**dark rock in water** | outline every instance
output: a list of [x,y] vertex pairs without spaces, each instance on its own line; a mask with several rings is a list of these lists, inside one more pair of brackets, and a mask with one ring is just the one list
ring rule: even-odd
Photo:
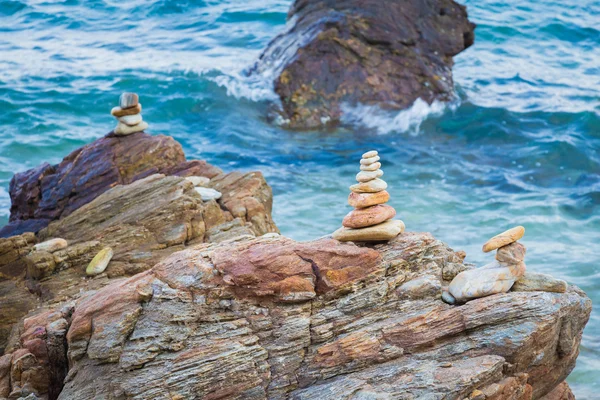
[[275,90],[282,100],[284,118],[289,119],[288,126],[292,128],[314,128],[338,121],[342,115],[341,104],[355,105],[359,103],[394,109],[403,109],[411,106],[418,97],[431,104],[434,100],[448,101],[453,94],[452,57],[473,44],[475,25],[468,20],[465,7],[450,0],[415,0],[396,2],[373,0],[296,0],[288,15],[297,19],[292,28],[272,41],[251,73],[256,74],[276,73]]
[[74,151],[59,164],[52,166],[46,163],[36,168],[15,175],[10,183],[11,213],[9,224],[0,230],[0,237],[7,237],[29,231],[37,232],[54,220],[68,215],[83,205],[88,203],[109,189],[120,184],[127,184],[156,173],[162,173],[168,175],[180,175],[193,174],[210,178],[220,174],[221,170],[202,161],[187,162],[180,144],[170,137],[161,135],[153,136],[142,133],[138,133],[124,137],[109,135]]

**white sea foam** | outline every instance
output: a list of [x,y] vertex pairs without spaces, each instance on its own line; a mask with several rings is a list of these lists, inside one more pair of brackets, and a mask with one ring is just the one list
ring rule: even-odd
[[410,108],[400,111],[393,111],[383,110],[377,106],[358,105],[358,106],[343,105],[342,108],[343,113],[342,122],[358,126],[376,130],[379,134],[388,134],[392,132],[409,132],[415,135],[419,133],[420,127],[423,121],[432,116],[438,116],[442,114],[447,107],[453,108],[456,107],[457,103],[446,103],[435,101],[430,105],[421,99],[417,99]]

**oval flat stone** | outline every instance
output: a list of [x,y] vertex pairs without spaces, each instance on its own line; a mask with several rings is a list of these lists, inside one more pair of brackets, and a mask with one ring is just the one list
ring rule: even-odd
[[359,172],[356,176],[356,180],[359,182],[367,182],[371,180],[379,178],[383,175],[383,170],[379,169],[375,171],[363,171]]
[[362,156],[363,159],[366,159],[377,156],[378,155],[378,151],[374,150],[370,150],[372,151],[365,152]]
[[382,241],[391,240],[406,230],[404,223],[400,220],[390,220],[380,224],[364,228],[356,229],[342,227],[333,233],[333,238],[340,241],[355,241],[359,242]]
[[367,182],[363,182],[353,185],[349,187],[352,192],[359,193],[373,193],[380,192],[387,189],[387,184],[384,180],[376,178]]
[[189,181],[195,186],[200,186],[205,187],[210,181],[210,179],[206,177],[200,176],[188,176],[184,178]]
[[385,203],[389,201],[390,195],[386,190],[374,193],[357,193],[351,192],[348,198],[348,202],[352,207],[359,208],[363,208],[371,206]]
[[196,187],[195,189],[197,193],[199,193],[202,198],[203,201],[215,200],[220,199],[222,195],[221,192],[211,188],[200,187]]
[[109,247],[105,247],[93,258],[86,269],[86,275],[91,276],[97,275],[105,271],[107,267],[113,256],[113,250]]
[[369,165],[361,165],[360,168],[361,171],[374,171],[378,170],[381,166],[381,162],[377,162]]
[[134,126],[142,122],[142,118],[141,114],[136,114],[119,117],[118,120],[121,122],[129,126]]
[[373,156],[375,157],[365,158],[361,159],[360,162],[361,165],[369,165],[379,161],[381,157],[377,156]]
[[142,105],[143,104],[139,103],[135,106],[127,109],[123,109],[120,107],[115,107],[111,110],[111,114],[116,117],[120,117],[124,116],[137,114],[141,113],[142,109]]
[[134,133],[143,131],[148,128],[148,124],[144,121],[142,121],[142,122],[134,126],[129,126],[121,122],[119,122],[117,126],[113,131],[116,136],[126,136]]
[[35,245],[33,247],[33,251],[44,251],[50,253],[66,248],[68,246],[68,242],[64,239],[60,238],[54,238],[56,239],[51,239]]
[[495,236],[486,242],[483,246],[483,252],[489,252],[517,241],[523,237],[526,229],[522,226],[517,226],[506,231],[500,234]]
[[463,302],[468,300],[487,296],[499,293],[507,293],[513,285],[517,278],[511,272],[511,268],[500,266],[496,261],[483,267],[469,270],[461,272],[453,279],[448,288],[449,293],[459,302]]
[[394,208],[388,205],[376,205],[374,206],[360,209],[356,209],[347,214],[342,223],[343,227],[354,228],[361,228],[376,225],[386,221],[395,217],[396,211]]
[[125,109],[135,107],[138,103],[139,105],[139,98],[137,94],[129,92],[125,92],[120,95],[119,105],[121,109]]

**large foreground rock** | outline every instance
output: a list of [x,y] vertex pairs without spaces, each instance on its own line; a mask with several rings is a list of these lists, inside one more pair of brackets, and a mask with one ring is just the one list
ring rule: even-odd
[[[388,243],[367,247],[325,239],[301,244],[282,237],[198,245],[173,254],[149,270],[87,294],[72,304],[58,307],[26,319],[21,330],[12,334],[17,344],[0,362],[0,376],[15,375],[0,396],[36,393],[44,399],[60,389],[58,399],[320,399],[538,399],[550,392],[565,399],[567,387],[561,384],[574,366],[583,329],[591,313],[591,300],[576,287],[570,286],[565,293],[535,292],[511,292],[474,300],[460,306],[449,306],[440,300],[441,290],[463,267],[464,254],[456,253],[428,234],[405,233]],[[65,375],[64,388],[56,386]],[[53,351],[64,357],[47,357]]]
[[264,52],[252,73],[274,74],[276,78],[274,83],[275,89],[281,100],[287,125],[292,128],[313,128],[336,122],[341,118],[343,104],[353,105],[364,104],[396,109],[408,108],[419,98],[431,104],[434,100],[446,101],[452,98],[453,88],[452,69],[454,57],[473,43],[475,25],[468,21],[466,8],[451,0],[411,0],[405,1],[355,0],[296,0],[287,16],[295,20],[290,30],[275,38]]

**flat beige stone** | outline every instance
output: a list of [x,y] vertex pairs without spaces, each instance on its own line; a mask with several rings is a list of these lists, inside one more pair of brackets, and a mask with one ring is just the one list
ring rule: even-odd
[[65,248],[68,246],[68,242],[64,239],[60,238],[54,238],[56,239],[51,239],[35,245],[33,247],[33,251],[43,251],[51,253]]
[[506,231],[500,234],[495,236],[486,242],[483,246],[483,252],[489,252],[517,241],[523,237],[526,229],[522,226],[517,226]]
[[370,150],[372,151],[365,152],[362,156],[363,159],[371,158],[376,156],[378,155],[378,151],[374,150]]
[[384,180],[376,178],[367,182],[363,182],[353,185],[349,187],[352,192],[359,193],[374,193],[383,191],[387,189],[387,184]]
[[564,280],[558,279],[546,274],[530,272],[526,272],[523,276],[518,279],[512,287],[512,291],[527,292],[537,291],[561,293],[566,292],[568,284]]
[[349,228],[362,228],[376,225],[396,217],[396,210],[392,207],[388,205],[376,205],[374,206],[360,209],[356,209],[347,214],[342,223],[343,226]]
[[115,135],[120,136],[124,136],[143,131],[148,128],[148,124],[144,121],[143,121],[137,125],[133,126],[129,126],[121,122],[119,122],[117,126],[113,131]]
[[86,275],[91,276],[97,275],[105,271],[107,267],[113,256],[113,250],[109,247],[105,247],[93,258],[86,269]]
[[342,227],[333,233],[333,238],[340,241],[355,241],[359,242],[382,241],[390,240],[401,234],[405,229],[404,223],[400,220],[390,220],[380,224],[364,228],[356,229]]
[[118,118],[118,120],[126,125],[130,126],[134,126],[142,122],[142,118],[141,114],[137,114],[129,115],[121,117]]
[[375,157],[365,158],[361,159],[360,162],[361,165],[370,165],[380,160],[380,157],[378,156],[373,156]]
[[371,180],[379,178],[384,175],[383,174],[383,170],[379,169],[375,171],[363,171],[359,172],[356,176],[356,180],[359,182],[367,182]]
[[453,279],[448,288],[449,293],[458,301],[462,302],[473,299],[500,293],[507,293],[519,277],[514,276],[510,267],[502,266],[495,261],[486,266],[461,272]]
[[348,198],[348,202],[352,207],[357,208],[363,208],[380,204],[383,204],[389,201],[390,195],[386,190],[374,193],[357,193],[351,192]]
[[142,109],[142,105],[143,104],[139,103],[135,106],[127,109],[123,109],[120,107],[115,107],[111,110],[111,114],[116,117],[120,117],[124,116],[137,114],[141,113]]
[[378,170],[381,166],[381,162],[377,162],[369,165],[361,165],[360,168],[361,171],[374,171]]

